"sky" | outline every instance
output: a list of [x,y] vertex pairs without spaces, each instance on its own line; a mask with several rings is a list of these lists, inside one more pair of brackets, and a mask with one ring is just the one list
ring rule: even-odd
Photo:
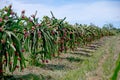
[[0,0],[0,8],[2,8],[6,5],[12,4],[13,6],[14,11],[16,11],[19,15],[23,9],[24,10],[26,11],[26,15],[30,16],[30,15],[34,14],[37,9],[37,18],[38,16],[41,20],[43,16],[47,16],[51,17],[50,11],[52,11],[54,13],[55,17],[62,19],[62,18],[67,17],[66,20],[67,21],[71,24],[77,23],[82,24],[88,24],[92,23],[101,27],[105,24],[107,24],[111,23],[116,27],[120,28],[120,0]]

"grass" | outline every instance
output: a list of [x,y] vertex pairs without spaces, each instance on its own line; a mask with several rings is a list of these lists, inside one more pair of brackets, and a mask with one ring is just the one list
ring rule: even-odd
[[97,54],[88,59],[84,61],[80,68],[76,70],[73,70],[67,73],[61,80],[79,80],[77,79],[81,80],[85,80],[86,76],[85,76],[87,72],[91,71],[97,68],[97,64],[99,60],[102,56],[104,52],[103,50],[99,50],[101,51],[97,52]]
[[[114,37],[114,39],[112,41],[115,41],[110,44],[111,48],[109,49],[109,58],[106,59],[106,61],[104,62],[104,64],[103,64],[104,76],[108,78],[103,79],[106,80],[106,79],[110,79],[110,77],[112,76],[111,80],[117,80],[115,78],[117,76],[117,71],[120,68],[119,61],[120,61],[119,57],[120,58],[120,53],[119,53],[120,51],[119,48],[120,47],[119,44],[120,42],[119,42],[119,37],[117,36],[117,37]],[[119,59],[117,60],[117,59]],[[119,68],[118,67],[119,66]],[[117,41],[118,40],[118,41]],[[117,61],[117,62],[116,62]]]
[[[105,45],[101,47],[94,51],[96,52],[89,53],[93,55],[89,56],[79,54],[81,53],[73,54],[75,53],[67,54],[69,56],[65,57],[64,56],[66,55],[64,55],[60,58],[54,59],[51,64],[46,64],[43,68],[38,66],[36,69],[36,67],[30,68],[27,70],[25,71],[28,71],[28,72],[27,74],[19,75],[19,74],[14,76],[15,78],[19,80],[19,79],[26,80],[86,80],[86,77],[93,76],[97,75],[96,74],[94,71],[99,67],[98,63],[102,60],[105,55],[108,55],[106,59],[104,61],[101,67],[102,67],[103,74],[102,75],[102,80],[109,80],[109,79],[112,75],[115,69],[115,66],[117,58],[113,56],[117,56],[118,54],[118,52],[120,52],[118,39],[118,35],[117,37],[112,36],[114,37],[106,38],[108,39],[103,39],[103,44]],[[29,72],[28,70],[35,71],[33,70],[37,71],[33,73],[29,73],[30,71]],[[88,73],[91,73],[89,76]]]
[[74,70],[67,72],[68,73],[59,80],[85,80],[86,76],[86,73],[93,70],[97,68],[98,64],[96,63],[98,63],[100,58],[101,58],[104,53],[104,49],[103,48],[105,47],[102,47],[102,48],[98,50],[93,53],[94,55],[85,60],[82,64],[79,69]]
[[[115,45],[120,45],[116,42],[118,42],[117,40],[118,36],[116,37],[110,37],[112,38],[106,41],[104,46],[100,48],[93,53],[93,56],[92,56],[84,61],[80,67],[79,69],[73,70],[70,71],[66,73],[67,74],[60,79],[61,80],[86,80],[86,74],[89,72],[93,72],[92,75],[97,75],[95,74],[94,73],[94,69],[95,71],[98,66],[98,64],[99,60],[103,58],[105,54],[108,54],[108,58],[106,59],[102,65],[103,72],[102,76],[103,78],[101,79],[106,80],[108,80],[113,72],[114,66],[115,68],[114,64],[115,66],[115,62],[116,60],[112,57],[114,56],[116,51],[115,50],[116,47],[119,47]],[[118,55],[117,52],[116,55]],[[114,80],[113,78],[112,80]]]
[[119,52],[119,56],[116,62],[116,67],[113,74],[111,78],[111,80],[117,80],[118,74],[120,70],[120,54]]
[[105,62],[104,62],[102,66],[103,71],[103,75],[105,76],[102,76],[104,80],[108,79],[106,80],[108,80],[113,72],[113,70],[115,66],[113,65],[115,65],[115,61],[116,61],[114,58],[115,53],[115,49],[117,46],[115,45],[118,45],[117,42],[118,41],[114,42],[112,41],[118,40],[116,38],[118,37],[114,37],[110,42],[111,42],[109,45],[108,54],[109,52],[108,57]]
[[13,75],[8,75],[4,76],[4,79],[2,80],[45,80],[45,77],[42,75],[29,74],[24,75],[20,76],[22,75],[11,76]]
[[78,57],[75,57],[77,58],[70,56],[72,57],[67,57],[66,59],[71,62],[77,62],[84,61]]

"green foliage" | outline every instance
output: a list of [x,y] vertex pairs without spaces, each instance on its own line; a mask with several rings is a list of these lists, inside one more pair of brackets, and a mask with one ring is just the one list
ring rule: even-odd
[[12,11],[11,6],[11,5],[8,7],[6,7],[0,11],[0,20],[1,18],[0,25],[0,76],[4,74],[2,73],[8,68],[10,72],[13,72],[15,69],[20,67],[20,71],[21,70],[25,67],[24,57],[22,51],[22,45],[20,41],[20,40],[17,35],[20,34],[22,34],[18,32],[22,29],[17,27],[19,27],[18,21],[19,23],[19,20],[16,14]]
[[66,59],[71,62],[78,62],[83,61],[83,60],[77,57],[76,58],[74,57],[67,57]]
[[111,78],[111,80],[117,80],[118,74],[120,70],[120,53],[119,56],[116,62],[116,67],[113,74]]
[[[23,11],[21,12],[21,16],[17,16],[17,13],[13,12],[14,11],[10,8],[13,6],[9,5],[11,6],[6,7],[1,10],[0,11],[0,73],[3,73],[3,70],[5,70],[5,68],[9,68],[9,70],[13,72],[15,69],[20,67],[20,69],[24,69],[22,68],[25,67],[25,61],[24,54],[28,53],[28,57],[30,58],[29,63],[32,65],[39,65],[40,60],[44,63],[48,63],[48,59],[50,59],[53,57],[61,55],[59,54],[64,52],[66,53],[68,49],[73,51],[76,47],[80,46],[85,45],[96,39],[99,39],[104,36],[109,36],[114,35],[109,29],[105,28],[102,29],[97,26],[93,25],[81,25],[77,24],[75,25],[71,25],[67,22],[65,22],[66,17],[63,19],[59,19],[55,18],[55,17],[51,11],[52,18],[48,17],[49,16],[44,16],[40,23],[38,20],[40,19],[36,18],[36,16],[37,12],[29,17],[25,16],[25,11]],[[19,65],[18,63],[19,61]]]

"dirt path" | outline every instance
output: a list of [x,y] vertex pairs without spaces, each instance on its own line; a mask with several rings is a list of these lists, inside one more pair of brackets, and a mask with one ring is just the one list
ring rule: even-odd
[[[103,75],[103,70],[102,66],[103,64],[109,56],[109,54],[107,53],[99,60],[98,67],[95,71],[91,72],[88,72],[87,75],[87,79],[85,80],[104,80],[102,79]],[[94,74],[93,75],[93,73],[94,73]]]
[[[77,72],[76,73],[77,69],[79,73],[79,69],[81,71],[82,66],[84,68],[86,64],[84,66],[81,64],[90,58],[95,58],[95,57],[92,56],[99,54],[97,53],[99,52],[95,53],[94,52],[100,49],[98,48],[103,46],[103,50],[104,48],[106,49],[102,51],[104,55],[103,55],[96,57],[97,58],[99,58],[96,64],[98,64],[98,67],[92,71],[90,71],[90,73],[88,69],[87,73],[85,71],[86,79],[81,79],[84,80],[104,80],[103,77],[104,77],[104,73],[103,64],[105,64],[105,63],[111,55],[110,54],[109,55],[111,46],[114,46],[111,43],[117,39],[113,40],[111,40],[111,36],[109,39],[109,37],[105,37],[95,41],[89,45],[85,47],[80,47],[75,50],[76,51],[65,53],[67,54],[60,54],[62,55],[58,58],[55,58],[49,61],[50,62],[43,67],[29,66],[26,68],[25,68],[23,72],[16,71],[13,73],[15,78],[19,78],[24,80],[30,80],[28,79],[33,78],[33,80],[58,80],[64,76],[68,73],[69,73],[69,71],[74,71],[75,69],[75,74],[76,76]],[[116,53],[120,52],[120,48],[119,50],[120,45],[118,44],[120,44],[120,40],[118,38],[119,42],[115,42],[116,46],[115,47],[114,45],[115,49],[114,53]],[[82,72],[82,74],[78,74],[78,78],[74,79],[76,78],[70,79],[60,79],[63,80],[78,80],[79,76],[83,74]],[[116,58],[118,54],[115,54],[113,58],[112,56],[112,60],[114,57],[114,61],[116,59],[118,58]],[[74,78],[75,77],[73,72],[71,72],[70,76],[68,77],[70,77],[72,74]],[[88,68],[87,66],[85,70],[87,70]],[[106,40],[108,40],[107,43],[106,42],[105,44]],[[93,61],[92,61],[93,63],[95,62]],[[106,77],[105,80],[107,80]],[[94,59],[96,60],[98,59]],[[40,77],[42,78],[39,78]],[[37,78],[39,79],[36,79]]]
[[[109,56],[108,46],[105,50],[105,53],[101,58],[98,63],[98,66],[96,70],[91,72],[89,72],[85,75],[87,76],[86,80],[104,80],[102,79],[103,75],[103,70],[102,66],[103,64]],[[109,45],[108,43],[107,45]]]
[[[120,42],[119,38],[120,38],[120,37],[119,37],[118,37],[114,39],[109,42],[106,46],[107,46],[109,47],[106,47],[105,52],[105,53],[100,60],[99,60],[97,69],[96,69],[93,71],[87,73],[86,76],[86,80],[105,80],[110,78],[112,76],[110,74],[107,76],[103,74],[106,72],[103,70],[103,65],[107,62],[108,58],[110,58],[111,55],[113,55],[112,58],[114,61],[112,66],[114,67],[115,64],[114,63],[116,60],[120,51],[119,47],[120,47],[119,43],[120,45]],[[113,42],[114,40],[114,44]],[[106,77],[110,77],[108,78]],[[120,80],[119,78],[118,80]]]

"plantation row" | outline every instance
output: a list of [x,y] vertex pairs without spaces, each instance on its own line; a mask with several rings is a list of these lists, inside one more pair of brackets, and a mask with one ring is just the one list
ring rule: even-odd
[[12,72],[17,68],[19,68],[22,70],[25,66],[25,61],[28,60],[29,64],[34,65],[36,65],[40,63],[40,62],[44,63],[48,63],[48,59],[49,60],[54,57],[58,56],[62,53],[66,53],[68,49],[69,50],[73,50],[72,51],[79,46],[82,46],[87,44],[94,40],[99,39],[104,36],[108,36],[113,35],[115,34],[110,30],[106,28],[100,28],[94,25],[70,25],[69,23],[65,22],[65,18],[63,19],[56,19],[51,11],[52,18],[47,17],[49,16],[44,16],[42,20],[39,23],[39,19],[35,17],[37,13],[34,14],[29,17],[25,16],[25,12],[24,9],[21,13],[21,16],[19,16],[12,10],[11,5],[9,6],[4,8],[0,10],[0,76],[1,74],[2,76],[6,69],[10,69],[8,70]]

